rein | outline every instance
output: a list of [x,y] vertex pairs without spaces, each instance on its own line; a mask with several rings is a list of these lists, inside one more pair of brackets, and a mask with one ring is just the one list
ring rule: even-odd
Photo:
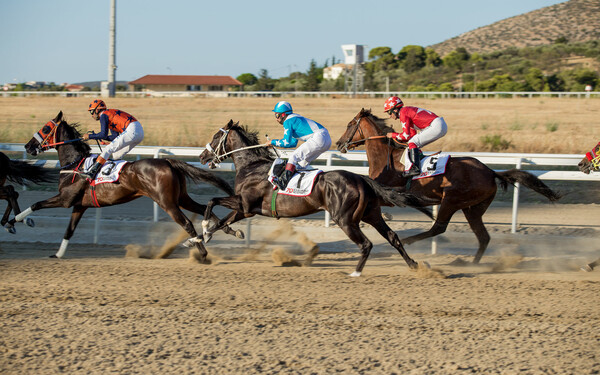
[[[225,144],[229,131],[222,128],[218,129],[224,133],[221,137],[217,146],[214,150],[210,144],[210,143],[205,146],[207,150],[214,155],[212,162],[214,164],[220,164],[224,160],[230,155],[237,152],[245,150],[250,149],[261,147],[269,147],[272,145],[263,145],[263,144],[248,146],[240,148],[227,152],[225,149]],[[217,154],[221,149],[224,153],[222,154]]]

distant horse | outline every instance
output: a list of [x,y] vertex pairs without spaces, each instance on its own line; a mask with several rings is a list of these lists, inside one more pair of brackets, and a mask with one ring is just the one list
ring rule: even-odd
[[[15,216],[21,212],[17,200],[19,195],[12,185],[5,185],[6,180],[21,185],[26,185],[28,181],[36,183],[49,182],[57,182],[53,171],[37,166],[28,162],[16,160],[12,160],[0,151],[0,199],[6,200],[8,204],[0,223],[9,232],[14,234],[16,231],[13,224],[7,221],[12,210]],[[33,227],[34,223],[32,219],[28,217],[26,224]]]
[[397,236],[385,222],[381,214],[381,205],[412,206],[431,216],[428,210],[418,207],[413,197],[382,186],[366,177],[342,170],[326,172],[317,175],[312,192],[307,196],[278,195],[272,184],[267,179],[269,170],[275,159],[268,149],[259,145],[257,132],[250,132],[231,120],[224,128],[217,131],[208,147],[200,156],[200,162],[205,163],[209,162],[212,167],[230,154],[236,169],[235,195],[223,198],[213,198],[208,203],[205,215],[211,215],[213,206],[220,205],[234,210],[215,227],[209,230],[205,228],[205,239],[221,225],[234,223],[242,219],[258,215],[273,217],[299,217],[326,209],[331,215],[332,219],[360,249],[361,257],[352,276],[360,276],[373,245],[360,229],[360,221],[371,224],[401,255],[411,269],[417,268],[417,264],[406,252]]
[[590,152],[586,153],[586,156],[578,163],[578,167],[581,172],[588,174],[592,171],[600,171],[600,141]]
[[[228,183],[209,172],[192,166],[184,162],[171,159],[145,159],[125,164],[120,173],[120,177],[117,183],[102,183],[94,186],[80,175],[82,162],[90,155],[91,147],[79,139],[81,135],[77,125],[69,125],[63,118],[62,110],[55,118],[44,125],[25,146],[26,151],[33,156],[53,146],[57,150],[61,168],[59,183],[59,194],[46,200],[35,203],[12,220],[21,221],[28,215],[37,210],[56,207],[73,208],[70,221],[59,249],[54,257],[62,257],[75,230],[84,212],[91,207],[101,207],[125,203],[145,195],[153,200],[178,224],[193,238],[197,238],[197,233],[192,223],[181,210],[180,207],[202,215],[207,207],[196,202],[188,195],[186,187],[186,177],[196,182],[203,181],[213,185],[229,194],[234,192]],[[202,243],[196,242],[195,244],[200,253],[200,261],[206,261],[207,252]],[[223,231],[241,238],[243,234],[226,227]],[[161,254],[164,258],[170,254]],[[219,220],[214,215],[212,219]]]
[[425,205],[440,205],[437,217],[431,229],[425,232],[402,239],[405,244],[409,244],[444,233],[454,213],[461,209],[480,244],[473,262],[478,263],[486,250],[490,237],[483,222],[482,217],[493,200],[497,190],[497,180],[504,191],[509,184],[519,183],[543,195],[553,202],[559,199],[560,195],[554,192],[535,176],[527,172],[514,169],[497,173],[473,157],[450,157],[444,174],[412,180],[407,188],[407,178],[403,176],[404,168],[401,158],[406,146],[387,139],[385,134],[394,130],[390,127],[385,125],[384,121],[363,108],[348,124],[345,132],[336,143],[338,151],[344,152],[364,143],[369,164],[369,176],[380,183],[407,191],[420,198]]

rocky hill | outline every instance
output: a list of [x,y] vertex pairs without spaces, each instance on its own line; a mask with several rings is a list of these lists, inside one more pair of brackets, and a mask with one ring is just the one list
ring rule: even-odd
[[600,0],[570,0],[563,3],[557,4],[499,21],[490,25],[478,28],[429,47],[433,48],[442,56],[459,47],[465,47],[469,53],[478,52],[490,52],[505,49],[512,46],[520,48],[524,47],[550,44],[559,38],[565,38],[569,42],[581,42],[600,39]]

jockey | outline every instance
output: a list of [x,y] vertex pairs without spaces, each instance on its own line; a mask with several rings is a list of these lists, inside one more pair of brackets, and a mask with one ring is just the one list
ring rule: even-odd
[[[113,160],[120,159],[126,155],[129,151],[143,140],[144,136],[144,132],[140,123],[131,115],[123,111],[116,109],[107,109],[103,100],[95,99],[89,106],[88,110],[93,118],[101,123],[101,129],[99,133],[84,134],[83,139],[107,140],[111,142],[103,151],[94,164],[88,171],[82,174],[88,179],[93,180],[104,163],[112,156]],[[110,129],[111,135],[107,134]]]
[[291,104],[285,101],[280,101],[275,106],[273,110],[277,122],[283,125],[284,129],[284,135],[282,139],[274,139],[264,144],[278,147],[289,148],[295,147],[300,139],[306,142],[296,149],[289,158],[284,171],[282,175],[278,178],[276,183],[280,190],[284,190],[295,171],[297,166],[304,167],[308,165],[320,155],[329,149],[332,142],[329,133],[325,127],[315,121],[294,113]]
[[[402,125],[402,133],[391,132],[386,134],[387,138],[393,138],[399,141],[408,141],[408,154],[409,158],[412,163],[410,170],[406,172],[405,176],[415,176],[421,173],[420,167],[421,157],[420,148],[444,136],[447,131],[447,126],[443,118],[438,116],[432,112],[421,108],[405,106],[399,97],[393,96],[386,100],[384,107],[384,112],[388,113],[393,120],[399,119]],[[417,134],[417,130],[421,131]]]

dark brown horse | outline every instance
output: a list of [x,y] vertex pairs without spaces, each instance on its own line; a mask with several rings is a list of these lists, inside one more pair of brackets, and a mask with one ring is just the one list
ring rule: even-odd
[[497,190],[496,179],[504,191],[509,184],[519,183],[545,196],[551,201],[557,201],[561,196],[554,192],[535,176],[527,172],[514,169],[503,172],[496,172],[473,157],[451,157],[447,163],[445,174],[413,180],[407,188],[407,179],[403,176],[404,166],[400,160],[406,145],[399,145],[387,139],[384,134],[394,131],[383,120],[373,115],[370,110],[362,109],[349,123],[345,132],[336,143],[338,150],[344,152],[364,143],[369,164],[369,176],[380,183],[407,191],[420,198],[425,205],[440,205],[437,217],[431,229],[425,232],[402,239],[405,244],[409,244],[444,233],[454,213],[461,209],[480,244],[473,261],[478,264],[491,238],[490,237],[483,222],[482,217],[493,200]]
[[[8,222],[11,211],[16,215],[21,212],[18,204],[18,200],[19,195],[12,185],[5,185],[7,180],[20,185],[27,185],[28,182],[38,183],[47,182],[56,182],[55,175],[52,170],[46,169],[24,161],[12,160],[0,151],[0,199],[6,200],[8,204],[0,223],[9,232],[14,234],[16,231],[13,224]],[[27,218],[26,225],[33,227],[35,222],[30,218]]]
[[[234,192],[228,183],[209,172],[192,166],[184,162],[171,159],[144,159],[126,164],[122,169],[117,183],[107,183],[99,184],[94,187],[80,174],[82,161],[90,155],[90,146],[80,140],[80,133],[76,125],[69,125],[63,118],[62,111],[54,119],[46,124],[25,146],[26,151],[34,156],[48,148],[56,147],[61,167],[59,183],[59,194],[46,200],[35,203],[12,220],[21,221],[28,215],[40,209],[60,207],[68,208],[73,207],[71,218],[59,250],[54,257],[62,257],[81,217],[88,208],[108,206],[125,203],[143,196],[151,198],[178,224],[193,238],[197,238],[197,233],[192,223],[179,207],[202,215],[207,207],[192,200],[186,189],[186,177],[196,182],[204,181],[215,186],[229,194]],[[206,261],[207,252],[202,243],[193,241],[200,253],[200,261]],[[228,233],[243,237],[242,232],[236,232],[228,227],[223,229]],[[162,254],[164,258],[170,254]],[[213,215],[212,219],[219,220]]]
[[[277,195],[267,177],[274,158],[268,149],[259,145],[257,132],[250,132],[232,121],[215,134],[210,144],[200,156],[200,161],[211,165],[223,159],[229,152],[236,168],[235,195],[223,198],[214,198],[208,201],[206,215],[210,215],[213,206],[220,205],[234,210],[228,216],[222,219],[220,224],[208,231],[204,223],[206,238],[222,225],[233,223],[242,219],[258,215],[273,217],[295,217],[307,215],[323,210],[329,211],[333,220],[360,249],[361,256],[355,271],[351,276],[360,276],[373,245],[361,230],[359,225],[361,221],[372,225],[401,255],[411,269],[417,268],[417,262],[410,258],[397,236],[384,221],[381,214],[381,205],[417,206],[413,197],[382,186],[369,178],[345,171],[332,171],[318,174],[311,195],[300,197],[285,195]],[[414,207],[420,210],[431,216],[428,210],[418,207]]]
[[593,171],[600,171],[600,143],[598,143],[591,151],[587,153],[585,157],[578,163],[578,167],[581,172],[588,174]]

